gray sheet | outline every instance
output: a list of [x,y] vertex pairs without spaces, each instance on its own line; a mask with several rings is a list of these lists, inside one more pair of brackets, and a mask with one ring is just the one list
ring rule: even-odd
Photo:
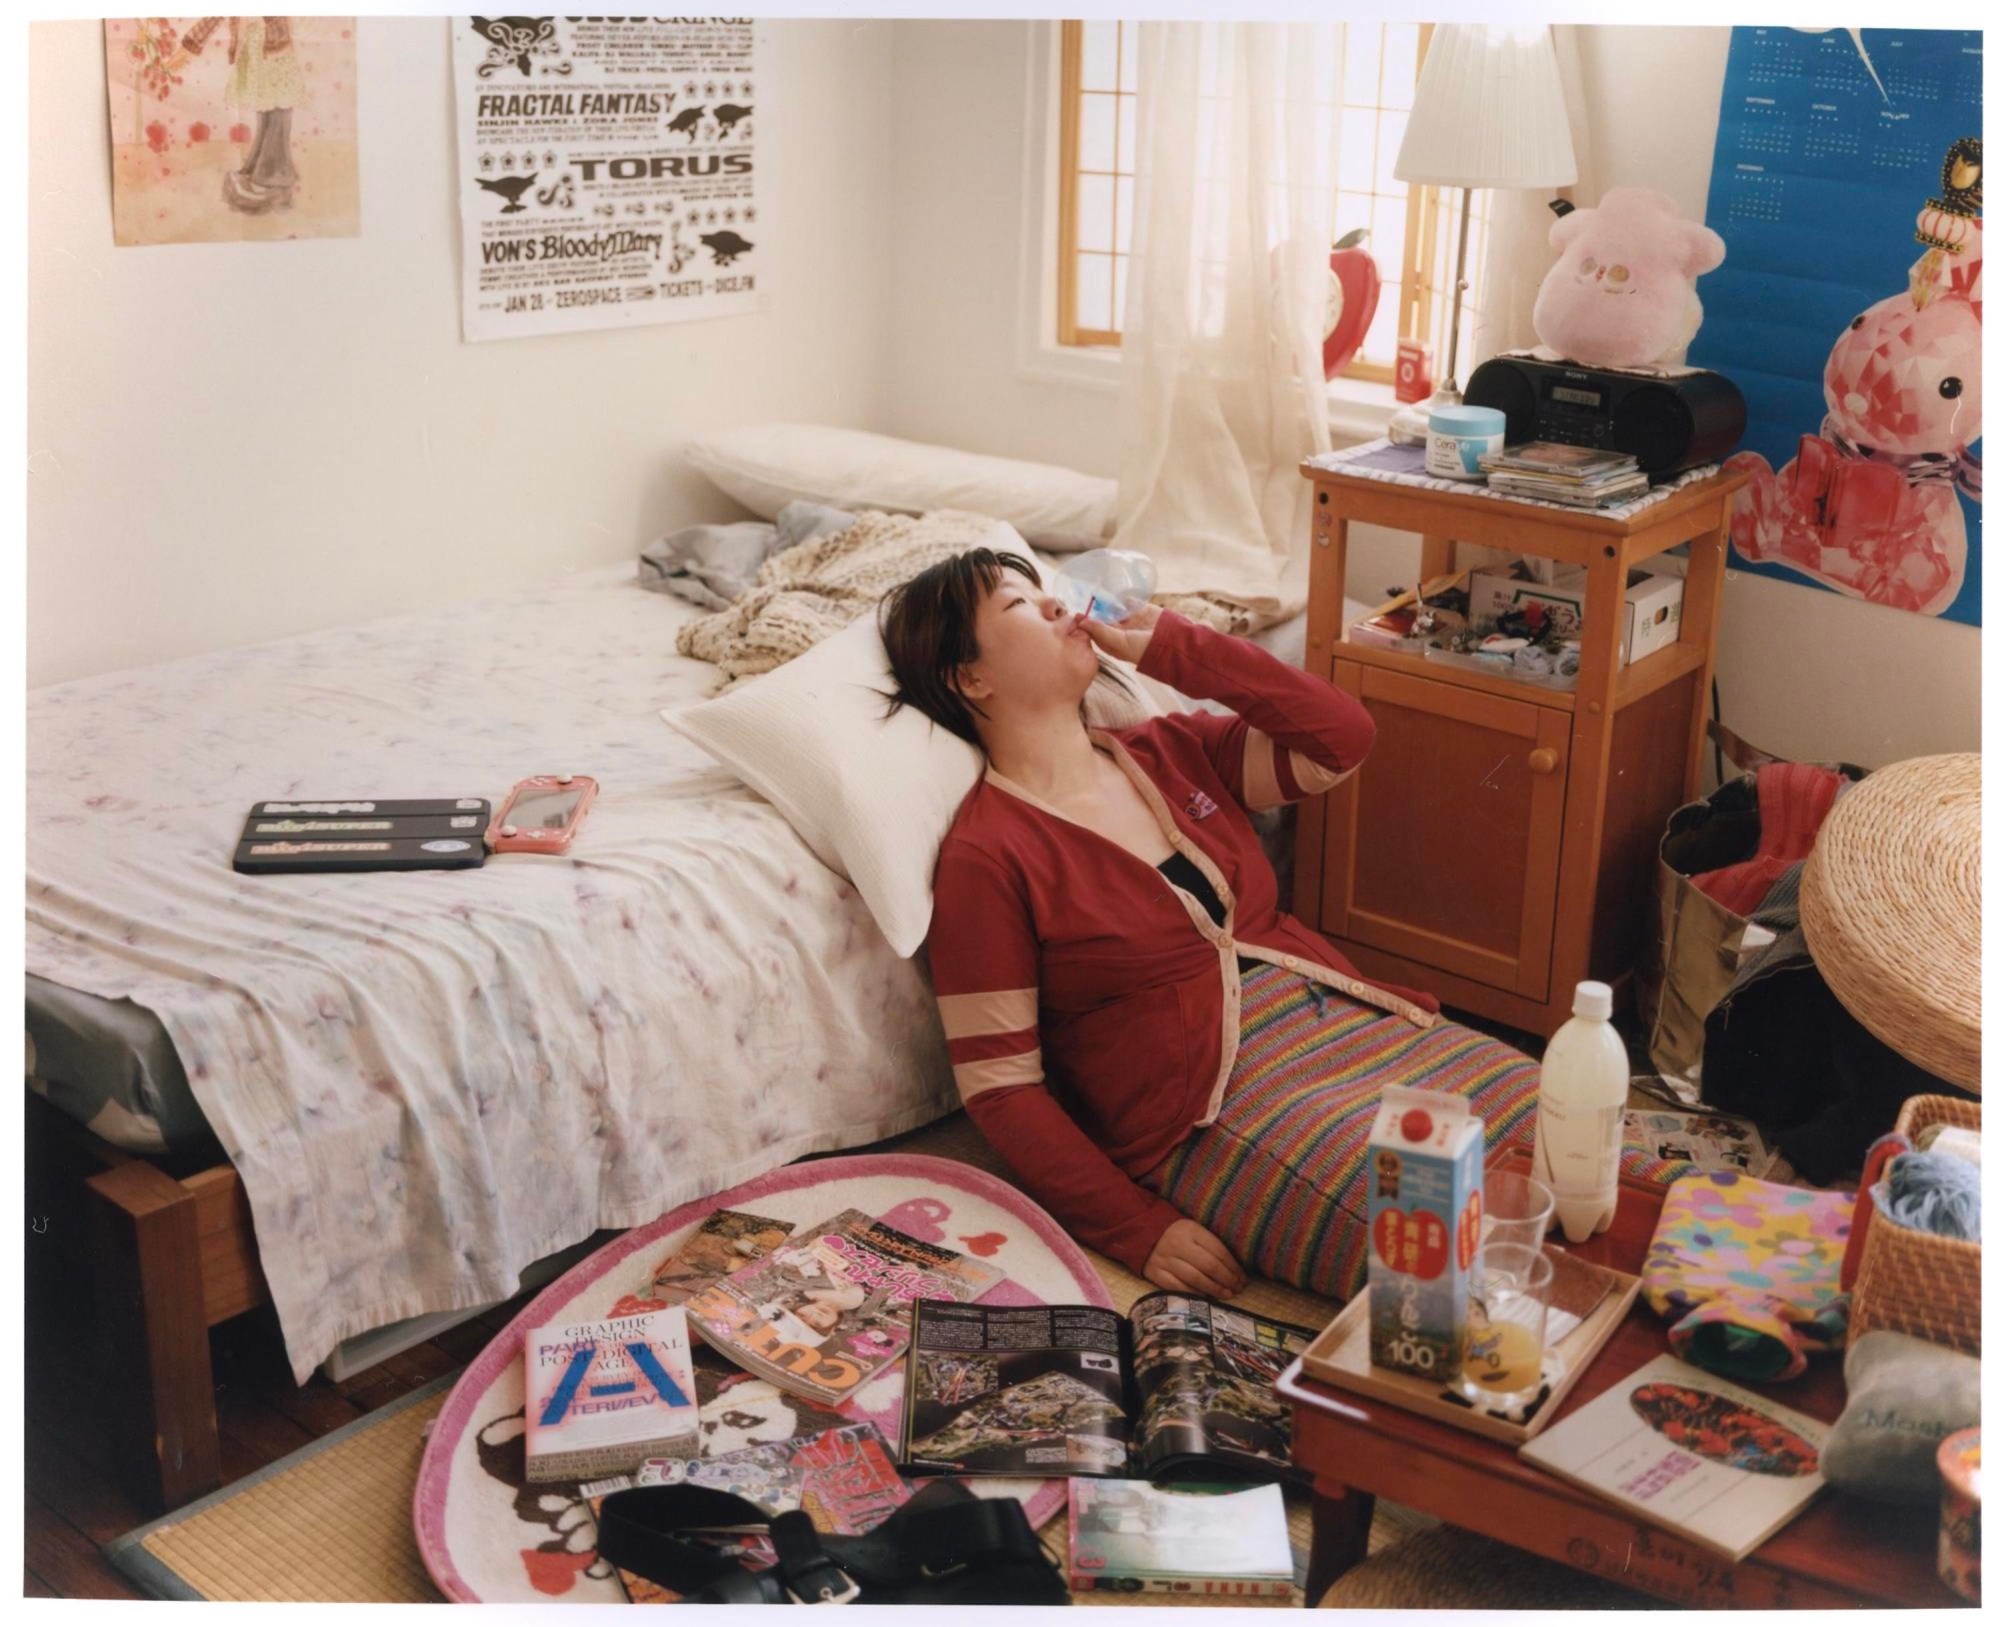
[[25,978],[26,1029],[30,1048],[29,1072],[50,1102],[124,1150],[145,1154],[219,1149],[193,1096],[176,1051],[157,1016],[128,999],[107,1000],[28,974]]

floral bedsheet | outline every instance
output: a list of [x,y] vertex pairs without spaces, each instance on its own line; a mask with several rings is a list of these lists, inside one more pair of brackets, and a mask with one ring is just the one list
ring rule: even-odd
[[[811,1151],[862,1144],[932,1119],[955,1104],[941,1036],[921,968],[892,954],[853,888],[817,862],[775,810],[658,721],[660,708],[702,696],[714,670],[674,654],[675,631],[693,608],[641,589],[621,565],[473,606],[375,622],[53,686],[28,694],[26,968],[33,975],[152,1010],[167,1028],[197,1101],[245,1183],[264,1269],[299,1381],[343,1339],[408,1316],[507,1298],[525,1265],[600,1228],[635,1225]],[[495,856],[479,871],[242,877],[229,864],[247,810],[260,800],[501,796],[521,776],[588,772],[602,789],[569,857]]]

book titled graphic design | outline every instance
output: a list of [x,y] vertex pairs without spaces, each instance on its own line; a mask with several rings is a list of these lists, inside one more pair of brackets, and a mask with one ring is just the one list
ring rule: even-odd
[[1292,1548],[1281,1488],[1274,1484],[1248,1488],[1188,1485],[1166,1490],[1138,1481],[1076,1479],[1069,1488],[1069,1583],[1073,1591],[1157,1592],[1252,1597],[1290,1597],[1294,1573]]
[[555,1325],[532,1331],[525,1345],[526,1478],[533,1484],[629,1471],[651,1456],[692,1456],[697,1448],[698,1414],[685,1313],[678,1307],[637,1316]]
[[847,1210],[781,1244],[766,1257],[701,1290],[686,1302],[686,1314],[703,1339],[731,1360],[781,1388],[826,1405],[837,1405],[898,1357],[909,1342],[910,1304],[922,1297],[968,1303],[987,1292],[1005,1277],[1000,1268],[909,1236],[857,1210]]
[[1674,1358],[1662,1355],[1520,1449],[1523,1459],[1588,1489],[1659,1527],[1738,1562],[1803,1509],[1824,1485],[1818,1461],[1830,1427]]
[[1274,1380],[1312,1339],[1312,1331],[1233,1310],[1203,1299],[1160,1291],[1137,1300],[1128,1318],[1095,1306],[1003,1307],[924,1302],[916,1308],[899,1443],[901,1461],[912,1472],[983,1475],[1278,1478],[1291,1474],[1291,1407],[1275,1393]]

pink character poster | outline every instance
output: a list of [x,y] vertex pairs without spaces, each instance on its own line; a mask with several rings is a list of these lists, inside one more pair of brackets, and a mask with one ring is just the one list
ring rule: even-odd
[[359,228],[355,18],[270,16],[119,19],[104,22],[112,148],[114,239],[121,246],[357,235]]
[[1729,374],[1744,390],[1751,414],[1743,449],[1730,462],[1752,474],[1731,515],[1732,565],[1918,614],[1978,624],[1980,594],[1982,265],[1981,35],[1976,31],[1741,28],[1733,31],[1707,220],[1729,243],[1729,259],[1702,288],[1709,315],[1689,361]]

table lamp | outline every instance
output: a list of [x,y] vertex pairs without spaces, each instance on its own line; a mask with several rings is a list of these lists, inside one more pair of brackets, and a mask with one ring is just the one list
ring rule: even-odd
[[1578,174],[1553,40],[1547,26],[1440,24],[1432,34],[1394,170],[1395,177],[1409,183],[1461,188],[1455,275],[1444,382],[1427,401],[1403,408],[1391,423],[1390,438],[1408,443],[1424,439],[1431,407],[1461,401],[1456,369],[1473,189],[1553,187],[1574,183]]

